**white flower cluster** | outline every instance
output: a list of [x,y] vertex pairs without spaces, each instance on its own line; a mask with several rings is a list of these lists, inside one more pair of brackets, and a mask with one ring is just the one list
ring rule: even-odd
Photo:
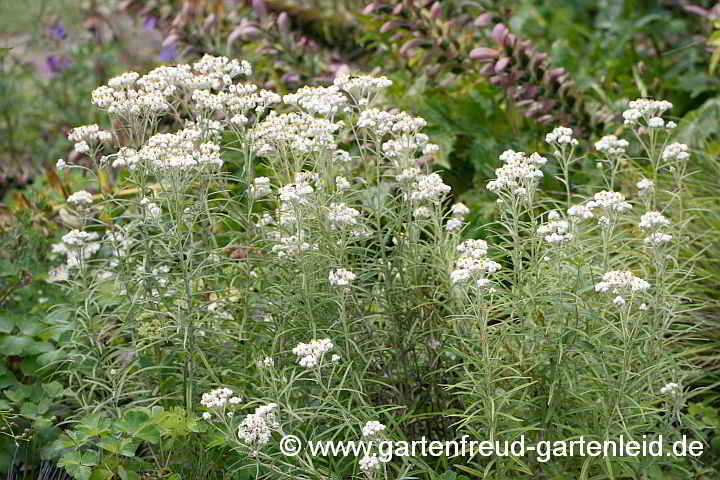
[[455,263],[455,268],[450,274],[450,279],[453,284],[465,283],[471,280],[475,280],[477,286],[483,288],[488,286],[490,282],[485,276],[494,273],[501,268],[500,264],[491,260],[486,257],[488,249],[487,243],[482,240],[466,240],[456,247],[461,254]]
[[538,168],[544,165],[548,160],[535,152],[529,156],[523,152],[516,152],[512,150],[507,150],[500,155],[500,160],[504,162],[503,166],[495,170],[496,178],[487,184],[488,190],[497,193],[505,191],[518,196],[524,196],[535,186],[537,179],[543,177],[543,172]]
[[[600,209],[610,215],[616,214],[632,208],[631,204],[626,201],[624,195],[618,192],[608,191],[604,190],[595,194],[592,199],[583,204],[570,207],[567,212],[570,217],[585,219],[594,218],[593,210]],[[609,222],[608,216],[603,216],[599,219],[601,224]]]
[[149,218],[156,220],[161,216],[162,211],[160,207],[156,203],[152,202],[146,197],[145,197],[140,201],[140,205],[143,206]]
[[331,224],[332,228],[344,228],[342,227],[357,225],[357,217],[360,217],[360,212],[356,209],[349,207],[343,203],[332,203],[328,208],[327,217]]
[[218,388],[202,394],[201,401],[200,400],[201,405],[207,408],[214,408],[223,407],[228,404],[233,405],[239,404],[242,400],[241,398],[233,395],[233,390],[226,388]]
[[470,213],[470,209],[463,203],[459,202],[452,205],[450,210],[453,217],[463,218]]
[[331,270],[329,274],[329,281],[331,285],[336,286],[341,286],[345,287],[350,285],[357,277],[352,271],[345,269],[339,268],[341,269]]
[[670,226],[671,221],[659,212],[655,211],[651,211],[642,215],[639,225],[641,229],[651,232],[644,240],[645,243],[655,247],[669,242],[673,239],[672,235],[662,232],[661,229],[666,226]]
[[218,90],[226,88],[232,85],[233,78],[239,75],[249,75],[251,71],[250,63],[244,61],[240,62],[234,59],[206,55],[193,65],[182,64],[170,67],[166,66],[158,67],[142,77],[135,72],[128,72],[113,78],[107,84],[92,91],[92,103],[112,114],[126,115],[158,114],[170,109],[171,97],[180,89],[193,92],[193,96],[202,106],[203,100],[207,101],[209,97],[194,93],[199,90],[210,89]]
[[314,367],[319,365],[324,354],[331,350],[334,346],[330,339],[323,339],[313,340],[308,343],[299,343],[292,351],[295,355],[299,357],[298,364],[301,366],[309,368]]
[[573,133],[572,129],[565,127],[556,127],[553,131],[547,134],[545,138],[546,143],[557,146],[561,147],[565,145],[570,145],[574,146],[578,144],[578,140],[573,137]]
[[52,253],[61,254],[66,256],[66,269],[78,268],[93,255],[98,252],[101,246],[98,233],[94,232],[87,232],[75,229],[69,232],[62,237],[62,242],[58,243],[52,245]]
[[333,85],[350,94],[360,106],[366,105],[369,101],[371,97],[379,91],[387,88],[392,85],[392,81],[383,76],[379,77],[365,76],[367,75],[360,76],[340,75],[334,79]]
[[609,155],[620,155],[625,153],[628,146],[629,146],[629,142],[623,139],[619,139],[614,135],[608,135],[603,137],[594,144],[596,150],[603,152]]
[[272,403],[256,408],[255,412],[246,416],[241,423],[238,428],[237,434],[240,440],[247,444],[257,447],[262,446],[268,443],[270,439],[272,430],[279,428],[279,424],[276,417],[277,404]]
[[92,195],[88,192],[84,190],[80,190],[72,194],[67,198],[67,202],[81,206],[82,205],[92,205],[93,201]]
[[644,195],[651,191],[653,189],[654,185],[653,181],[645,178],[642,179],[636,183],[636,187],[638,188],[639,192],[640,195]]
[[[464,218],[470,211],[468,207],[462,203],[457,203],[451,206],[451,218],[446,222],[445,229],[449,232],[459,231],[464,225]],[[415,216],[419,217],[423,216],[430,217],[432,212],[429,209],[421,215],[419,211],[427,207],[421,207],[415,210]]]
[[415,134],[421,129],[425,127],[427,123],[423,118],[417,117],[413,117],[405,112],[394,113],[380,110],[375,108],[371,108],[361,112],[356,124],[358,128],[368,129],[378,136],[382,137],[388,134],[400,136],[403,134]]
[[625,125],[635,125],[643,118],[652,128],[657,128],[660,124],[659,120],[664,123],[660,117],[666,111],[672,108],[672,103],[664,100],[655,100],[642,98],[629,102],[629,108],[623,112],[623,116]]
[[325,117],[332,117],[337,114],[349,111],[348,102],[348,98],[345,94],[341,93],[338,86],[333,85],[328,87],[314,87],[306,86],[301,88],[295,92],[284,96],[283,103],[290,105],[295,105],[312,114],[318,114]]
[[270,179],[267,177],[256,177],[253,182],[253,184],[248,189],[248,194],[255,199],[259,199],[270,194],[272,191],[270,184]]
[[269,157],[283,153],[293,152],[297,154],[305,154],[323,151],[333,151],[337,149],[335,133],[342,126],[342,122],[335,123],[329,120],[314,117],[306,113],[298,113],[294,112],[279,114],[272,110],[269,115],[249,133],[254,143],[255,153],[262,157]]
[[405,112],[399,112],[395,113],[372,108],[361,112],[358,118],[356,126],[363,129],[380,138],[389,134],[392,138],[382,143],[382,152],[391,159],[411,160],[417,151],[421,150],[424,155],[429,155],[439,150],[437,145],[428,143],[428,136],[419,132],[427,123],[423,118],[413,117]]
[[690,155],[686,144],[676,143],[678,142],[667,145],[663,151],[662,155],[662,159],[667,162],[675,162],[684,161],[688,159]]
[[248,116],[252,110],[261,114],[271,105],[280,103],[282,99],[278,94],[267,90],[260,89],[254,84],[245,83],[241,84],[228,85],[227,90],[216,93],[201,89],[193,90],[191,96],[194,106],[208,114],[212,112],[223,112],[226,118],[230,118],[230,123],[241,127],[248,123]]
[[203,131],[196,128],[187,128],[174,133],[161,133],[153,135],[139,151],[125,147],[120,149],[112,165],[116,168],[126,166],[132,170],[141,166],[160,171],[183,171],[187,169],[195,169],[205,167],[220,167],[223,163],[220,153],[220,146],[212,142],[203,142]]
[[108,142],[112,140],[112,135],[110,132],[101,130],[97,124],[90,125],[80,126],[71,130],[68,135],[68,140],[75,142],[74,150],[79,153],[88,153],[90,150],[90,146],[98,142]]
[[365,455],[358,461],[360,469],[365,472],[371,472],[379,469],[380,465],[380,460],[376,453],[371,455]]
[[595,285],[595,291],[603,293],[609,292],[616,296],[613,303],[619,306],[626,304],[624,298],[620,295],[628,293],[633,293],[646,290],[651,286],[648,282],[634,275],[628,271],[611,271],[604,274],[601,281]]
[[386,429],[386,426],[378,421],[368,421],[362,428],[362,435],[366,438],[375,437]]
[[541,225],[537,228],[537,233],[542,236],[546,242],[553,244],[560,244],[570,240],[574,237],[569,231],[570,226],[568,221],[559,218],[559,213],[553,210],[548,214],[549,222]]
[[407,160],[412,159],[417,151],[422,150],[423,155],[428,155],[438,151],[439,147],[434,144],[428,143],[429,137],[422,133],[415,133],[413,134],[403,134],[394,139],[390,139],[382,144],[382,150],[386,157],[392,159],[403,159]]
[[676,383],[672,382],[670,382],[663,386],[660,390],[660,394],[665,395],[669,394],[672,395],[676,395],[680,393],[681,391],[680,385]]
[[272,357],[267,356],[262,359],[263,360],[259,360],[255,363],[258,367],[259,368],[263,368],[268,369],[273,368],[275,364],[274,361]]
[[342,191],[351,188],[351,185],[349,181],[345,177],[341,176],[337,176],[335,179],[335,184],[338,191]]
[[279,257],[293,256],[305,251],[318,249],[318,244],[311,244],[303,240],[302,236],[294,235],[289,236],[284,236],[279,238],[278,243],[272,247],[271,251]]
[[428,175],[418,175],[414,177],[408,196],[410,200],[418,202],[428,201],[435,203],[439,202],[445,194],[451,190],[451,187],[445,184],[440,176],[436,173],[432,173]]

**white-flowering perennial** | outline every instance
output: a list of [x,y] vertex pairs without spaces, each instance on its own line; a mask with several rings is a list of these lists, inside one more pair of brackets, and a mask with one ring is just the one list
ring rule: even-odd
[[[238,398],[233,396],[233,390],[226,388],[217,388],[203,394],[200,401],[201,405],[207,408],[213,408],[224,407],[229,402],[231,398]],[[239,403],[239,401],[234,403]]]
[[89,152],[90,150],[90,146],[85,140],[75,143],[74,147],[74,151],[81,154],[85,154]]
[[608,135],[603,137],[594,144],[596,150],[605,153],[609,155],[620,155],[625,153],[628,146],[629,146],[629,142],[623,139],[619,139],[614,135]]
[[293,152],[297,154],[306,154],[324,151],[335,151],[337,147],[335,133],[342,126],[342,122],[333,122],[327,119],[314,117],[304,112],[294,112],[279,114],[272,110],[267,117],[250,132],[250,136],[254,143],[255,153],[262,157],[270,157],[288,152]]
[[638,226],[642,229],[650,232],[644,240],[645,243],[651,246],[658,246],[670,242],[672,239],[672,235],[659,231],[664,227],[669,226],[672,222],[659,212],[655,211],[651,211],[642,215]]
[[223,161],[220,155],[220,146],[216,143],[204,141],[202,130],[197,128],[187,128],[174,133],[160,133],[152,136],[140,150],[128,148],[121,148],[116,157],[112,166],[116,168],[127,166],[131,171],[143,166],[160,173],[168,171],[175,171],[180,172],[207,167],[222,167]]
[[439,202],[445,194],[451,190],[451,187],[445,184],[440,176],[436,173],[432,173],[428,175],[419,175],[415,177],[409,193],[409,200],[420,202],[426,201],[435,202]]
[[413,134],[404,134],[400,135],[396,138],[388,140],[382,144],[382,150],[386,157],[392,159],[411,159],[418,150],[422,150],[424,155],[426,151],[433,153],[436,149],[436,145],[428,143],[429,137],[422,133],[417,133]]
[[78,268],[93,255],[98,252],[101,246],[100,242],[98,242],[99,236],[97,232],[87,232],[75,229],[69,232],[62,237],[62,242],[58,243],[52,245],[52,252],[66,256],[66,267],[69,269]]
[[345,287],[350,285],[357,277],[352,271],[345,269],[340,268],[340,269],[331,270],[329,274],[329,281],[331,285],[336,286],[341,286]]
[[97,124],[90,125],[80,126],[71,130],[68,135],[68,140],[75,142],[86,142],[86,144],[93,144],[99,142],[108,142],[112,140],[112,135],[110,132],[101,130]]
[[611,271],[604,274],[601,281],[595,285],[596,292],[605,293],[610,293],[617,296],[613,300],[614,305],[621,306],[625,304],[625,299],[621,296],[624,294],[640,292],[650,288],[650,284],[646,281],[634,275],[628,271]]
[[237,434],[239,439],[245,443],[251,445],[255,448],[260,447],[268,443],[273,430],[279,428],[279,425],[276,416],[277,404],[271,402],[270,404],[256,408],[255,412],[246,416],[239,426]]
[[640,192],[640,194],[644,194],[652,190],[654,186],[654,185],[653,181],[645,178],[642,179],[636,183],[636,186]]
[[374,421],[368,421],[362,428],[362,433],[363,437],[367,438],[376,436],[385,430],[386,426],[378,421],[372,420]]
[[360,105],[367,103],[368,98],[374,95],[379,91],[387,88],[392,85],[392,81],[383,76],[379,77],[365,76],[367,75],[357,76],[352,76],[346,74],[339,75],[333,80],[333,85],[344,91],[349,93]]
[[356,209],[349,207],[343,203],[331,203],[327,210],[327,217],[331,224],[332,228],[341,228],[349,226],[357,225],[358,221],[356,218],[360,216],[360,212]]
[[450,275],[451,283],[456,284],[466,283],[471,280],[475,280],[477,287],[485,287],[490,285],[486,275],[494,273],[501,268],[500,264],[491,260],[486,257],[488,249],[487,243],[482,240],[466,240],[456,247],[461,256],[455,262],[454,270],[451,271]]
[[293,256],[305,251],[318,249],[318,245],[309,243],[304,240],[302,235],[293,235],[289,236],[283,236],[278,239],[278,243],[271,248],[272,253],[276,254],[280,258],[289,256]]
[[445,226],[446,231],[450,232],[454,232],[459,230],[463,227],[464,223],[463,219],[458,218],[454,217],[448,220]]
[[365,472],[371,472],[376,470],[380,468],[380,461],[376,453],[371,455],[366,455],[361,458],[358,462],[361,470]]
[[670,382],[663,386],[660,390],[660,394],[665,395],[669,394],[670,395],[676,395],[682,392],[679,384],[672,382]]
[[72,194],[67,198],[67,202],[78,205],[91,205],[93,202],[92,194],[84,190],[80,190]]
[[592,200],[589,200],[583,204],[570,207],[567,212],[570,217],[581,219],[588,219],[594,217],[594,210],[601,210],[604,214],[599,217],[598,222],[604,225],[610,224],[610,216],[617,214],[632,208],[631,204],[625,200],[624,195],[618,192],[608,191],[604,190],[595,194]]
[[458,203],[453,204],[451,207],[451,212],[452,216],[457,217],[463,218],[470,213],[470,209],[463,203],[458,202]]
[[270,179],[267,177],[258,177],[254,179],[254,180],[252,185],[248,188],[249,195],[256,199],[269,195],[272,191],[270,184]]
[[[169,110],[174,96],[181,96],[185,92],[190,92],[196,106],[202,108],[228,107],[234,96],[238,102],[246,99],[233,90],[232,80],[239,75],[249,75],[251,71],[250,63],[243,61],[206,55],[192,65],[182,64],[174,66],[161,66],[142,76],[135,72],[128,72],[109,80],[107,85],[99,87],[92,92],[92,103],[98,107],[116,115],[126,116],[157,115]],[[257,87],[252,87],[246,95],[254,94]],[[209,94],[210,89],[218,91],[218,94]],[[225,90],[233,94],[231,98]]]
[[570,240],[573,238],[573,234],[569,232],[569,222],[565,220],[551,220],[549,222],[539,226],[537,230],[538,234],[542,235],[545,241],[552,244],[559,244]]
[[[672,108],[672,103],[664,100],[655,100],[642,98],[629,102],[629,108],[623,112],[623,116],[625,125],[636,125],[642,118],[649,124],[651,119],[658,118],[666,111]],[[657,120],[654,120],[653,124],[658,125]]]
[[274,361],[272,357],[267,356],[262,359],[263,360],[259,360],[255,363],[258,367],[259,368],[263,368],[268,369],[273,368],[275,364]]
[[140,201],[140,205],[144,207],[145,211],[150,219],[156,220],[161,217],[162,212],[161,208],[155,203],[150,201],[146,196]]
[[648,120],[648,127],[653,128],[664,128],[665,126],[665,121],[660,117],[653,117]]
[[410,167],[403,170],[400,174],[396,175],[395,179],[400,183],[407,183],[416,180],[416,178],[420,176],[421,172],[418,168],[414,167]]
[[690,155],[686,144],[679,143],[675,142],[666,146],[662,154],[662,159],[667,162],[684,161],[688,159]]
[[416,208],[413,212],[413,216],[417,218],[430,218],[432,215],[433,210],[431,208],[424,206],[423,206]]
[[534,152],[529,156],[522,152],[516,152],[512,150],[507,150],[501,154],[499,158],[504,162],[503,166],[495,170],[496,178],[487,184],[488,190],[497,193],[504,192],[508,192],[515,195],[526,195],[529,189],[534,187],[538,178],[543,177],[543,173],[539,168],[547,162],[547,159]]
[[643,229],[655,229],[659,227],[670,225],[671,221],[659,212],[655,211],[651,211],[642,215],[640,220],[639,227]]
[[309,368],[314,367],[319,365],[324,354],[330,351],[334,346],[330,339],[326,338],[327,339],[317,339],[307,343],[299,343],[292,351],[298,358],[298,365]]
[[337,114],[349,111],[348,102],[348,97],[340,91],[338,86],[335,85],[327,87],[317,87],[305,86],[293,93],[283,96],[283,103],[290,105],[295,105],[312,114],[317,114],[327,117],[332,117]]
[[608,191],[602,191],[597,193],[593,196],[593,200],[588,201],[586,204],[588,208],[592,209],[599,208],[614,212],[622,212],[633,207],[625,199],[624,195],[618,192]]
[[553,131],[547,134],[545,138],[546,143],[557,146],[571,145],[574,146],[578,144],[578,140],[573,137],[573,133],[572,129],[565,127],[556,127]]
[[672,241],[672,235],[662,232],[653,232],[644,239],[644,243],[648,244],[648,245],[656,247],[667,243]]
[[366,129],[381,137],[391,133],[396,136],[415,134],[427,125],[426,121],[419,117],[413,117],[405,112],[393,113],[373,108],[361,112],[355,125],[359,128]]
[[345,177],[341,176],[337,176],[335,179],[335,184],[338,191],[342,191],[351,188],[351,185],[349,181]]

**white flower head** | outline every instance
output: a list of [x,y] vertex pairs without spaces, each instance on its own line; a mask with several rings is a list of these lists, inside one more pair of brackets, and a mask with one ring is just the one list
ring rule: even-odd
[[545,138],[546,143],[557,146],[572,145],[577,145],[578,143],[577,139],[573,138],[573,133],[572,129],[565,127],[556,127],[553,131],[547,134]]
[[341,269],[331,270],[329,274],[329,281],[331,285],[336,286],[341,286],[345,287],[350,285],[356,278],[355,274],[349,270],[344,269],[340,268]]
[[308,343],[299,343],[292,351],[298,358],[298,365],[309,368],[319,366],[324,354],[331,350],[334,346],[330,338],[314,340]]
[[83,205],[87,206],[92,204],[93,202],[92,194],[84,190],[80,190],[72,194],[67,198],[67,202],[70,203],[75,204],[79,206]]
[[665,384],[660,390],[661,395],[673,395],[673,396],[678,394],[681,393],[681,389],[679,384],[672,382]]
[[470,213],[470,209],[463,203],[458,203],[452,204],[451,210],[452,216],[458,217],[462,217],[461,218],[466,216]]
[[362,434],[364,438],[373,437],[378,435],[386,429],[386,426],[378,421],[368,421],[362,428]]

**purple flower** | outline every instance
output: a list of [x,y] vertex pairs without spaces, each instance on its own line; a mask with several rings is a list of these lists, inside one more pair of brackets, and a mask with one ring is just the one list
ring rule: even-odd
[[176,58],[177,54],[175,43],[171,43],[163,47],[159,55],[159,59],[163,61],[170,61]]
[[47,70],[51,73],[58,73],[67,68],[72,67],[72,60],[65,56],[61,56],[51,55],[46,58],[46,66]]
[[158,23],[158,18],[154,16],[148,16],[144,18],[143,26],[146,31],[151,31],[155,29],[157,27]]
[[67,35],[63,25],[59,24],[54,24],[48,28],[47,33],[52,39],[57,40],[61,40],[66,39]]

